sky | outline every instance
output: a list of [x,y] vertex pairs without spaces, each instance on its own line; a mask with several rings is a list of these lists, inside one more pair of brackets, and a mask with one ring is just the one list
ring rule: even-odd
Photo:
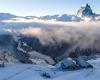
[[60,14],[76,14],[77,10],[79,9],[81,5],[86,4],[88,2],[91,6],[94,12],[99,14],[100,12],[100,8],[99,10],[100,6],[100,0],[0,0],[0,12],[9,13],[10,13],[20,16],[32,16],[30,15],[37,16],[52,15],[58,14],[62,15]]

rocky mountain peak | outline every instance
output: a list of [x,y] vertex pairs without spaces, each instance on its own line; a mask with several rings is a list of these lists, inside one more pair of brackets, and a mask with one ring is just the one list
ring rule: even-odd
[[81,6],[77,13],[77,16],[82,17],[89,17],[93,16],[94,13],[93,12],[89,4],[88,4]]

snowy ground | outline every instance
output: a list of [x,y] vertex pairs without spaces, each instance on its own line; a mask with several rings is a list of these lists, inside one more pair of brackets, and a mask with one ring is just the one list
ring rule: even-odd
[[[55,70],[55,67],[46,65],[42,65],[26,64],[6,64],[6,67],[4,68],[0,68],[0,80],[75,80],[73,79],[78,80],[100,80],[100,59],[96,59],[98,60],[91,60],[87,62],[92,63],[90,64],[94,65],[94,69],[88,69],[73,71],[64,71],[66,72]],[[41,76],[44,72],[45,74],[45,72],[49,74],[51,77],[52,78],[46,78],[42,76]]]

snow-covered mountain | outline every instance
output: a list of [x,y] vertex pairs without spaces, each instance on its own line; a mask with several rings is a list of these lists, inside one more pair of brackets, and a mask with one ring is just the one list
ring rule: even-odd
[[0,20],[5,20],[13,18],[14,18],[18,17],[14,15],[9,13],[0,13]]
[[99,21],[100,19],[100,15],[97,14],[93,12],[93,11],[90,5],[88,4],[84,5],[82,5],[78,11],[77,14],[78,18],[79,17],[84,21]]
[[94,14],[89,4],[87,4],[82,6],[81,7],[78,11],[77,14],[77,16],[82,17],[92,17]]
[[76,22],[85,21],[89,22],[87,21],[100,21],[100,15],[93,12],[92,9],[89,4],[85,4],[87,5],[82,5],[77,12],[77,14],[75,15],[61,14],[63,15],[49,15],[37,17],[38,16],[24,16],[26,17],[21,16],[17,16],[7,13],[0,13],[0,19],[2,20],[6,20],[14,18],[22,19],[22,18],[27,20],[34,19],[47,20],[53,20],[65,22],[70,22],[75,21]]
[[59,21],[68,22],[77,21],[77,22],[81,20],[82,19],[77,16],[73,15],[62,14],[64,15],[51,15],[53,16],[49,15],[40,17],[40,19],[47,20],[54,20]]
[[40,19],[47,20],[54,20],[68,22],[74,21],[78,22],[83,21],[88,21],[86,22],[91,21],[100,21],[100,15],[93,12],[93,11],[90,5],[88,4],[84,4],[86,5],[82,5],[77,12],[77,14],[75,15],[69,15],[65,14],[61,15],[54,15],[50,16],[50,15],[40,17]]

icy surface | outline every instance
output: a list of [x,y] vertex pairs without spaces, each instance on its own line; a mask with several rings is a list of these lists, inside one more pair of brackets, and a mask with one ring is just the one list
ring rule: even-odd
[[[55,67],[48,65],[42,65],[26,64],[7,64],[6,62],[6,67],[4,68],[0,68],[0,80],[34,80],[32,79],[37,80],[75,80],[73,79],[80,80],[85,80],[83,79],[88,80],[100,80],[100,59],[95,59],[97,60],[89,60],[88,62],[92,64],[93,66],[94,64],[94,69],[85,69],[73,71],[64,71],[66,72],[58,71],[56,70]],[[49,77],[51,78],[47,78],[41,75],[44,73],[45,73],[51,76]]]

